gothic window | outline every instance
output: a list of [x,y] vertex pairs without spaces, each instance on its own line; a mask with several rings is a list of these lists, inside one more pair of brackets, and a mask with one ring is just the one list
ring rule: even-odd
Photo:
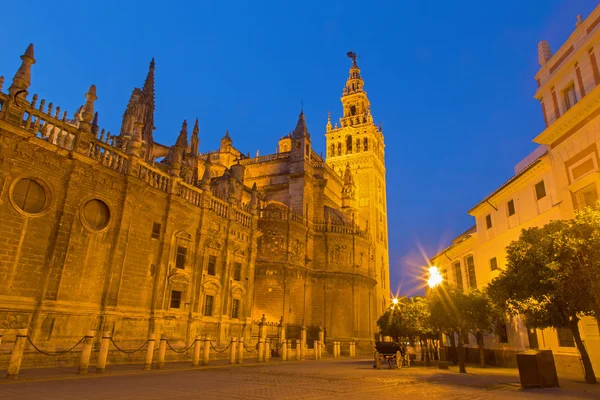
[[25,179],[21,179],[14,187],[12,194],[12,198],[14,205],[24,212],[31,213],[39,213],[43,208],[46,203],[46,195],[45,191],[41,185],[35,181],[27,178]]
[[352,116],[356,115],[356,106],[352,105],[350,108],[350,111]]
[[347,136],[346,141],[346,154],[351,154],[352,152],[352,142],[353,144],[352,138],[351,136]]
[[232,300],[231,317],[233,319],[238,319],[239,312],[240,300],[238,299],[234,299]]
[[234,263],[233,275],[233,279],[236,281],[240,281],[241,279],[241,271],[242,267],[241,263],[237,262]]
[[170,308],[178,309],[181,307],[181,303],[182,293],[181,291],[172,290],[171,293]]
[[330,157],[334,157],[335,155],[335,145],[332,143],[330,146]]
[[212,255],[209,255],[209,257],[207,269],[207,274],[210,275],[215,276],[216,274],[216,256]]
[[357,139],[356,142],[356,147],[355,151],[358,152],[360,152],[361,143],[360,139]]
[[184,269],[185,267],[186,260],[187,256],[187,248],[183,246],[178,246],[177,248],[176,261],[175,266],[180,269]]
[[209,316],[209,317],[213,315],[213,310],[214,296],[210,295],[206,295],[205,297],[204,312],[204,316]]
[[154,239],[158,239],[160,238],[161,224],[159,223],[153,223],[152,230],[151,238]]
[[341,143],[338,143],[337,150],[337,155],[339,156],[343,155],[341,153]]
[[363,151],[368,151],[369,147],[368,146],[368,138],[364,138],[363,143]]

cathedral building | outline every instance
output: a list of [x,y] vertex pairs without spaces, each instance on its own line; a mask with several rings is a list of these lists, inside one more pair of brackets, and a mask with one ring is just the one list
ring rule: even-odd
[[310,336],[323,329],[326,339],[373,340],[377,334],[376,321],[390,301],[384,141],[381,127],[375,125],[355,54],[341,97],[343,116],[334,127],[329,119],[326,128],[326,160],[315,153],[304,113],[300,113],[294,131],[279,140],[276,153],[253,158],[234,147],[232,138],[226,132],[217,150],[199,152],[200,130],[197,118],[191,131],[185,120],[172,146],[154,141],[154,59],[142,87],[133,90],[117,134],[101,129],[94,108],[97,97],[94,84],[85,95],[85,102],[72,116],[31,92],[31,69],[35,62],[33,44],[21,55],[22,63],[6,90],[0,76],[0,279],[0,325],[7,343],[18,329],[26,328],[31,339],[47,348],[59,348],[82,337],[88,329],[110,333],[116,341],[138,343],[152,333],[166,335],[172,342],[191,343],[197,335],[207,334],[224,344],[233,336],[255,340],[257,320],[264,320],[293,327],[307,327]]

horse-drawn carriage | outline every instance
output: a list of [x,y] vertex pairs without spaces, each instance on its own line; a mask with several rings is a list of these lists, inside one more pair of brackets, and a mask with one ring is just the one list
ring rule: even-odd
[[393,342],[377,342],[375,345],[376,350],[374,354],[374,368],[380,369],[382,361],[387,361],[391,370],[393,364],[395,368],[399,369],[405,366],[410,366],[410,361],[407,354],[406,358],[399,343]]

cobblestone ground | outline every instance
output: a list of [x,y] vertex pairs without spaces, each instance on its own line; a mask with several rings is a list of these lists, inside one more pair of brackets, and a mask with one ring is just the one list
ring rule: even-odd
[[600,385],[588,385],[571,381],[561,381],[561,388],[524,390],[519,387],[516,369],[470,369],[469,374],[458,374],[456,370],[443,371],[435,368],[415,367],[398,370],[383,369],[375,371],[370,360],[353,360],[343,359],[281,363],[271,363],[267,365],[179,371],[153,371],[124,375],[101,376],[93,374],[86,377],[72,379],[68,377],[42,381],[16,382],[4,380],[0,381],[0,400],[51,399],[285,399],[328,399],[332,398],[355,399],[391,398],[412,399],[468,399],[472,400],[495,399],[600,399]]

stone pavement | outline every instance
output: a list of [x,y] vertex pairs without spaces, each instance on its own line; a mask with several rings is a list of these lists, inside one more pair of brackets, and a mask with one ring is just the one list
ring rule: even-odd
[[193,369],[169,365],[163,370],[142,371],[123,366],[106,375],[91,374],[79,378],[71,369],[52,373],[39,371],[34,378],[30,371],[17,381],[10,381],[0,377],[0,400],[49,399],[208,399],[327,399],[331,398],[356,399],[388,398],[444,400],[461,399],[477,400],[492,399],[600,399],[600,385],[591,385],[570,381],[561,381],[561,388],[524,390],[519,387],[517,371],[513,369],[488,368],[482,369],[471,367],[468,374],[460,374],[453,368],[447,371],[419,366],[400,370],[373,369],[371,360],[358,360],[345,358],[316,361],[288,362],[274,362],[267,364],[231,367],[221,364]]

